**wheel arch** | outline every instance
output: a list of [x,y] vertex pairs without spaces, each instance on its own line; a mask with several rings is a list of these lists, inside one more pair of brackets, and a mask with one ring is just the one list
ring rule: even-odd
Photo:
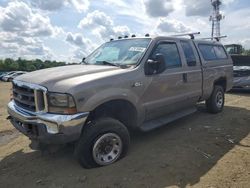
[[86,121],[86,125],[87,124],[93,120],[96,119],[104,117],[110,117],[116,119],[125,125],[129,130],[134,129],[137,127],[138,119],[138,111],[133,103],[125,99],[114,99],[112,100],[106,101],[100,104],[93,109],[90,113]]
[[222,86],[224,90],[224,93],[227,89],[227,78],[225,77],[221,77],[217,79],[214,81],[214,86],[217,85]]

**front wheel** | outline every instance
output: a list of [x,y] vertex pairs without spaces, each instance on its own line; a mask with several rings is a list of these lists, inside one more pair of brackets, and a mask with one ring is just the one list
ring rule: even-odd
[[224,92],[224,90],[222,86],[215,85],[212,93],[209,99],[207,100],[206,101],[207,110],[211,113],[218,113],[222,111],[224,106],[225,97]]
[[89,125],[88,123],[84,129],[80,139],[77,144],[75,149],[75,153],[81,165],[85,168],[94,168],[94,167],[110,165],[125,156],[128,150],[130,139],[128,131],[126,127],[122,123],[117,120],[110,118],[101,118],[103,119],[94,120]]

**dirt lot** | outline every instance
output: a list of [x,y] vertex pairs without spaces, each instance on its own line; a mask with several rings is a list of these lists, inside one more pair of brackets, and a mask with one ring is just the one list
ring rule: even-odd
[[118,187],[155,187],[159,188],[168,187],[240,187],[250,188],[250,92],[243,92],[231,93],[226,95],[226,105],[223,113],[213,115],[206,113],[204,105],[199,105],[199,111],[194,114],[151,132],[142,134],[137,133],[132,136],[132,142],[128,156],[115,164],[107,167],[88,170],[82,169],[74,159],[71,147],[65,147],[55,154],[41,154],[40,152],[29,149],[29,140],[15,130],[5,118],[7,115],[5,107],[9,100],[10,88],[10,84],[0,82],[0,89],[0,187],[49,187],[53,188],[70,187],[101,187],[105,188]]

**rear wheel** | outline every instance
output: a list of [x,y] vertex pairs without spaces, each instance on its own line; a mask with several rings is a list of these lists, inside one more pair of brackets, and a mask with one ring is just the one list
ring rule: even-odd
[[206,101],[207,110],[211,113],[218,113],[222,111],[223,110],[225,98],[224,91],[223,87],[218,85],[215,85],[212,93],[209,99],[207,100]]
[[110,118],[104,118],[94,121],[93,121],[84,128],[82,135],[79,141],[76,146],[75,151],[76,156],[83,167],[87,168],[91,168],[101,166],[105,166],[113,163],[125,156],[128,150],[130,139],[128,131],[126,127],[122,123],[117,120]]

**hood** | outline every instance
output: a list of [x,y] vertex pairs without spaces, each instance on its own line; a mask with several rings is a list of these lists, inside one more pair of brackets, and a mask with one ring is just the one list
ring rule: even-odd
[[48,85],[54,84],[57,82],[64,80],[80,77],[87,75],[99,73],[102,73],[115,71],[121,69],[117,67],[98,65],[67,65],[69,66],[64,66],[52,68],[45,69],[37,71],[36,71],[22,75],[16,78],[16,80],[18,80],[30,83],[38,84],[46,87]]

